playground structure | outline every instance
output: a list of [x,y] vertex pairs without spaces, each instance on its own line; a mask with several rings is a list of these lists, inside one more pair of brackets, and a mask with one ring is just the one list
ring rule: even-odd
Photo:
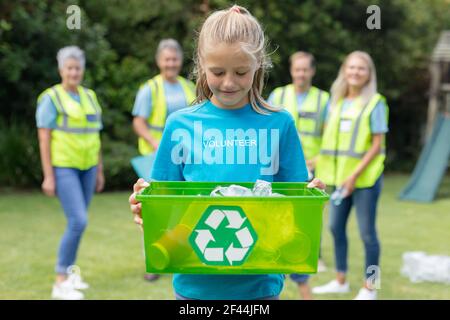
[[433,51],[430,67],[431,76],[430,93],[426,134],[426,142],[412,175],[407,185],[400,194],[400,199],[422,202],[430,202],[434,200],[436,196],[443,178],[446,173],[450,156],[450,30],[442,32],[438,42]]

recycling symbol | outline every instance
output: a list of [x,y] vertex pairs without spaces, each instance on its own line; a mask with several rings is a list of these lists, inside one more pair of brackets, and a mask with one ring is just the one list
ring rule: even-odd
[[257,240],[257,235],[250,222],[241,207],[236,206],[211,206],[206,209],[189,238],[189,242],[192,247],[201,261],[207,265],[226,266],[236,266],[241,265],[245,262],[252,250]]

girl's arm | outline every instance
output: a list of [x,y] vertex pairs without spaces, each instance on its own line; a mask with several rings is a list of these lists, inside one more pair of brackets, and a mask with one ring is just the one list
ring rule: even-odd
[[44,179],[42,185],[42,189],[45,194],[49,196],[55,196],[55,181],[53,169],[51,162],[51,150],[50,146],[51,142],[51,129],[45,128],[38,128],[38,135],[41,161]]

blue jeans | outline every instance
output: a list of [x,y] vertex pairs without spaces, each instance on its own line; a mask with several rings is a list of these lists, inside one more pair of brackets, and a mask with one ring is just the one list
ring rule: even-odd
[[309,274],[290,274],[290,278],[295,282],[299,284],[303,284],[307,283],[308,280],[310,276]]
[[75,263],[77,253],[80,241],[87,224],[87,212],[90,201],[95,190],[96,177],[97,171],[97,165],[87,170],[82,170],[71,168],[54,167],[54,171],[56,184],[56,192],[65,214],[67,221],[66,229],[59,246],[58,259],[55,271],[60,274],[67,274],[67,268]]
[[337,272],[345,273],[348,269],[347,262],[347,255],[348,245],[346,233],[346,226],[351,209],[354,203],[356,209],[356,213],[360,236],[364,243],[365,253],[365,278],[369,278],[372,274],[368,268],[370,266],[379,266],[380,246],[376,230],[376,216],[378,199],[381,192],[383,180],[383,176],[381,176],[371,188],[356,188],[350,196],[345,198],[338,207],[334,205],[330,201],[330,227],[334,240],[334,247]]

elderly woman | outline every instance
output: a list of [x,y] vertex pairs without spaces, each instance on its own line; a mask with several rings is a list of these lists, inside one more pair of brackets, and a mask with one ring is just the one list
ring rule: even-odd
[[168,115],[173,112],[189,105],[195,100],[195,87],[193,83],[184,78],[179,75],[182,66],[183,58],[183,54],[179,43],[173,39],[163,39],[158,46],[156,54],[156,60],[160,73],[142,85],[138,91],[132,113],[134,117],[133,124],[134,129],[139,138],[138,145],[140,153],[144,155],[151,153],[157,150]]
[[[195,86],[193,83],[179,75],[182,66],[183,58],[183,53],[179,44],[175,39],[164,39],[159,42],[156,54],[156,61],[161,73],[142,84],[137,94],[132,112],[133,118],[133,128],[139,138],[138,143],[139,152],[143,155],[149,154],[156,151],[160,142],[167,117],[173,112],[190,105],[195,100]],[[157,280],[160,276],[153,274],[145,274],[144,278],[149,281]]]
[[101,108],[93,91],[80,85],[83,78],[85,63],[85,57],[83,51],[74,45],[59,50],[57,57],[59,71],[62,81],[46,90],[39,96],[36,117],[42,166],[44,179],[42,185],[43,192],[49,196],[58,196],[67,220],[67,226],[59,247],[58,260],[56,266],[56,282],[53,287],[52,297],[58,299],[83,299],[83,294],[80,290],[89,288],[87,284],[81,280],[79,273],[74,267],[79,244],[87,223],[87,210],[94,191],[100,192],[104,185],[99,132],[102,128],[101,115]]

